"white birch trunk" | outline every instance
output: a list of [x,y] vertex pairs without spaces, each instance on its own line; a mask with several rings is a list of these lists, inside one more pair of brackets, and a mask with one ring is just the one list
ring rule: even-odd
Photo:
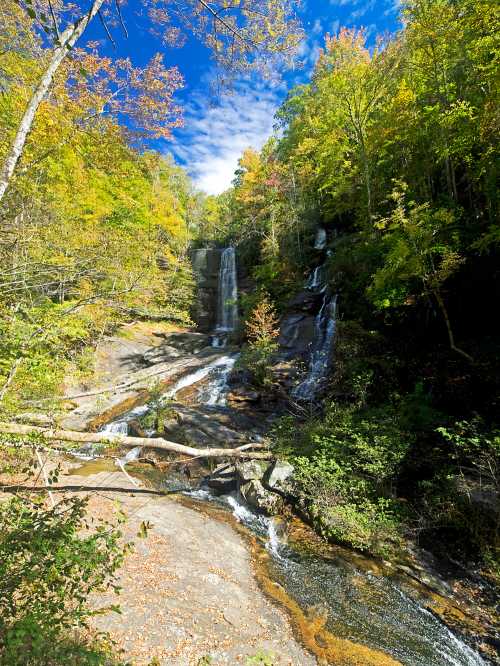
[[60,37],[60,44],[54,49],[48,66],[27,106],[13,142],[0,173],[0,202],[6,191],[17,164],[22,154],[27,137],[31,129],[36,112],[51,86],[54,77],[59,67],[64,59],[88,26],[103,4],[105,0],[94,0],[88,13],[66,28]]
[[158,449],[192,457],[211,458],[218,457],[225,458],[256,459],[267,460],[272,459],[273,454],[269,452],[258,452],[248,451],[248,448],[262,448],[257,444],[245,445],[236,449],[214,448],[197,448],[169,441],[161,438],[132,437],[119,434],[105,433],[93,433],[55,429],[14,423],[0,422],[0,433],[25,436],[37,433],[42,439],[50,441],[64,441],[82,443],[92,443],[111,444],[128,448],[140,447]]

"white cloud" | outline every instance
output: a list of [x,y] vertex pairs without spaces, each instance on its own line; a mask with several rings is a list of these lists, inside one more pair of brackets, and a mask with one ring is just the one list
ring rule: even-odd
[[253,84],[248,81],[239,84],[233,94],[223,97],[216,106],[209,106],[207,98],[199,94],[195,94],[185,110],[185,129],[176,133],[177,141],[171,148],[177,160],[182,162],[199,188],[210,194],[218,194],[230,187],[238,161],[243,151],[250,146],[259,150],[272,133],[275,112],[281,101],[278,88],[266,88],[261,84]]
[[312,28],[312,33],[317,35],[323,33],[324,29],[321,20],[317,18],[314,23],[313,27]]

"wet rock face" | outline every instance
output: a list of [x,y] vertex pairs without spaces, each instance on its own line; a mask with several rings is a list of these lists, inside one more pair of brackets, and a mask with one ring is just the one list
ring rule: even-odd
[[305,313],[316,315],[321,305],[322,299],[321,293],[314,292],[306,290],[303,290],[294,296],[287,305],[287,310],[292,312]]
[[207,332],[211,331],[216,327],[217,319],[218,288],[219,272],[221,257],[221,249],[199,249],[193,251],[191,256],[194,275],[197,285],[197,295],[192,314],[193,319],[196,323],[200,331]]
[[311,315],[293,313],[284,316],[281,322],[280,329],[280,335],[278,341],[281,349],[290,357],[307,357],[314,339],[315,327],[315,317]]
[[212,473],[207,482],[207,485],[218,493],[223,494],[229,493],[237,489],[237,475],[235,466],[231,464],[224,464],[217,467]]
[[264,481],[267,488],[277,493],[286,495],[293,494],[293,481],[294,467],[286,461],[276,461],[268,471]]
[[239,386],[234,388],[228,395],[227,398],[229,403],[256,403],[261,399],[261,395],[256,391],[243,386]]
[[267,515],[274,515],[278,513],[283,509],[284,503],[283,499],[278,495],[269,491],[265,488],[260,480],[253,479],[239,487],[241,494],[245,500],[250,506]]
[[315,319],[321,307],[322,299],[322,294],[305,290],[300,292],[290,300],[287,306],[287,310],[280,324],[280,335],[278,341],[281,349],[288,358],[304,358],[308,357],[315,334]]
[[264,477],[267,468],[267,464],[256,460],[248,460],[250,461],[241,462],[236,465],[236,470],[242,484],[252,480],[260,480]]

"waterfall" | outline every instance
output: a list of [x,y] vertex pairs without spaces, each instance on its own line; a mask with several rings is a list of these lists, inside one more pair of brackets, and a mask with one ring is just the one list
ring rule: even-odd
[[237,299],[238,295],[237,286],[237,279],[235,255],[235,250],[232,246],[222,250],[220,265],[218,291],[218,314],[216,331],[223,332],[231,332],[235,330],[238,322],[238,316]]
[[169,390],[164,393],[164,399],[174,398],[179,391],[199,382],[216,370],[221,366],[225,367],[234,365],[233,357],[227,356],[223,356],[218,358],[206,365],[192,372],[181,377]]
[[315,333],[313,347],[311,353],[307,377],[293,390],[293,396],[300,400],[311,400],[324,380],[330,367],[336,327],[337,295],[332,296],[325,290],[323,303],[315,321]]
[[236,356],[231,357],[223,357],[224,363],[221,362],[212,372],[213,377],[206,387],[201,391],[200,402],[209,406],[225,406],[227,403],[227,393],[229,389],[228,380],[236,361]]
[[325,264],[316,267],[309,277],[306,283],[305,287],[310,290],[314,290],[319,288],[323,286],[324,282]]
[[327,234],[326,229],[322,228],[324,227],[319,227],[316,234],[314,245],[314,249],[321,250],[325,248],[327,240]]
[[128,423],[124,420],[117,421],[111,422],[105,425],[100,431],[104,433],[119,434],[128,435]]

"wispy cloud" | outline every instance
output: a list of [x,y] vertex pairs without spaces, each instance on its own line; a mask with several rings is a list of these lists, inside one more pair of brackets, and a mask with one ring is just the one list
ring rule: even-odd
[[210,194],[218,194],[227,189],[231,184],[238,160],[244,150],[250,146],[259,150],[272,133],[275,112],[283,97],[282,91],[278,88],[270,88],[247,81],[239,83],[233,94],[223,97],[216,106],[209,106],[206,97],[196,92],[185,109],[185,129],[176,132],[177,140],[170,148],[179,163],[184,165],[199,188]]

